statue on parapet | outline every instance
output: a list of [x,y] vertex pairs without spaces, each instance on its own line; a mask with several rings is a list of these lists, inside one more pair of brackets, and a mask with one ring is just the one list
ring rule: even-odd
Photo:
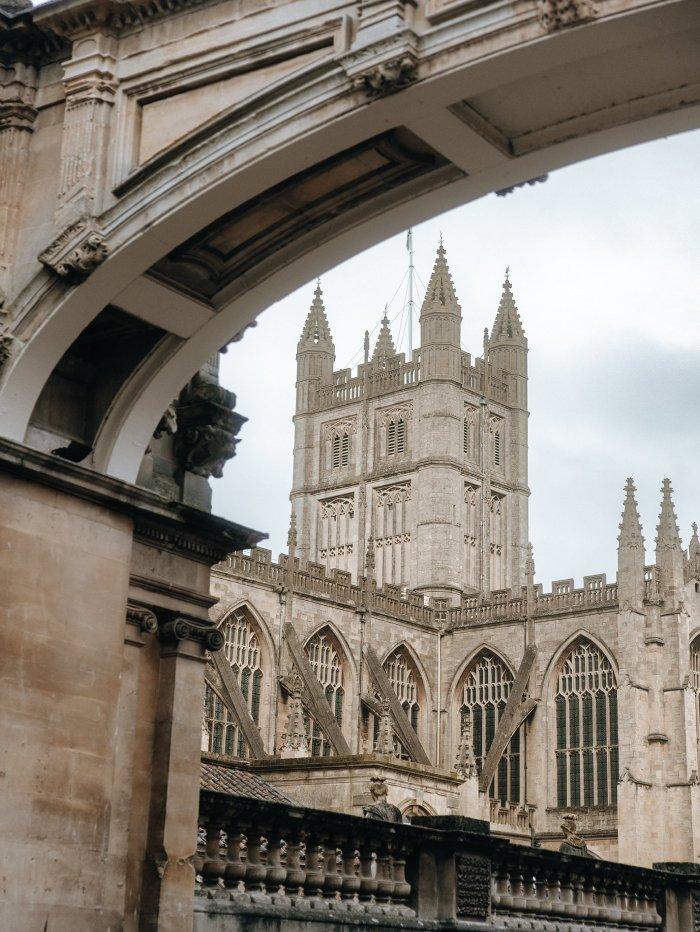
[[374,802],[367,806],[363,806],[363,814],[367,818],[399,823],[403,822],[403,817],[401,811],[394,805],[387,802],[388,788],[385,777],[372,777],[370,783],[370,793]]

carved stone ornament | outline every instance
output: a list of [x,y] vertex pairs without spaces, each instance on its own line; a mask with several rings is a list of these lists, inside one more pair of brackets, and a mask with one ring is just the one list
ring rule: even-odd
[[236,435],[247,419],[233,411],[236,400],[235,394],[197,374],[183,391],[177,405],[177,418],[178,428],[175,436],[174,449],[181,471],[188,471],[205,478],[222,476],[224,464],[234,456],[238,440]]
[[478,855],[459,855],[456,859],[456,910],[458,919],[470,919],[487,920],[490,904],[491,864],[488,858]]
[[592,0],[538,0],[537,5],[538,17],[543,28],[548,32],[553,32],[571,26],[580,24],[593,18],[598,14]]
[[50,246],[39,255],[39,261],[61,278],[73,284],[85,279],[106,258],[108,251],[100,228],[94,217],[84,217],[74,223],[58,236]]
[[175,643],[185,640],[190,640],[202,643],[209,652],[216,652],[224,646],[224,636],[221,631],[215,628],[200,624],[192,620],[179,617],[171,620],[162,625],[159,632],[160,640],[166,643]]
[[383,96],[397,92],[415,81],[417,76],[417,65],[415,59],[409,55],[402,56],[380,64],[363,73],[354,76],[353,85],[373,97]]
[[1,371],[4,365],[10,357],[12,349],[13,337],[8,334],[0,334],[0,369]]
[[154,634],[158,629],[158,622],[154,613],[148,609],[139,606],[131,605],[127,605],[126,617],[127,623],[132,624],[139,628],[144,634]]

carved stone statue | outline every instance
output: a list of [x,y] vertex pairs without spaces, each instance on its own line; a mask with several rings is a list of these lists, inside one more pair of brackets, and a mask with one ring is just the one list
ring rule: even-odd
[[387,802],[388,789],[386,779],[382,777],[372,777],[370,784],[370,793],[375,803],[368,806],[363,806],[363,813],[365,817],[379,820],[399,823],[403,822],[403,817],[399,809],[394,805]]
[[576,833],[577,823],[576,815],[571,814],[563,817],[560,827],[564,836],[564,840],[561,844],[559,849],[560,853],[582,857],[592,858],[596,857],[593,853],[589,852],[588,847],[584,839]]

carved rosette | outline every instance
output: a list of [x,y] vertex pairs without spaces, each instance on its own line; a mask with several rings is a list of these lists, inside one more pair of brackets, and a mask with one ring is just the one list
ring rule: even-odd
[[106,258],[108,251],[100,226],[94,217],[84,217],[72,224],[57,237],[52,244],[39,255],[39,261],[53,271],[56,275],[70,283],[76,283],[83,280]]
[[247,419],[234,411],[236,400],[235,394],[197,374],[183,391],[177,405],[177,431],[174,437],[174,450],[180,469],[205,478],[222,476],[225,463],[234,456],[238,441],[237,434]]
[[[592,0],[537,0],[537,10],[540,23],[547,32],[553,32],[591,20],[597,15],[597,11]],[[531,183],[542,179],[534,179]]]

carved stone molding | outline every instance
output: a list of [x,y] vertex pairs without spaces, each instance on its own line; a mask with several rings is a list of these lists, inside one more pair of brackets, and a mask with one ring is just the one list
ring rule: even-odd
[[216,628],[201,624],[191,619],[177,617],[166,622],[160,626],[159,637],[162,642],[168,644],[176,644],[187,639],[199,643],[212,653],[221,650],[224,645],[224,635]]
[[417,60],[411,55],[405,54],[401,56],[379,64],[353,77],[353,86],[364,91],[370,97],[386,96],[402,89],[414,82],[417,77]]
[[504,197],[510,194],[516,190],[516,188],[520,188],[527,185],[532,186],[538,183],[545,183],[548,179],[548,173],[518,183],[496,191],[495,194],[500,197]]
[[126,614],[126,622],[139,628],[140,631],[145,634],[154,634],[158,629],[158,621],[155,614],[149,609],[139,606],[128,604]]
[[592,19],[597,15],[597,11],[592,0],[537,0],[537,10],[540,23],[547,32],[554,32],[564,28],[582,23]]
[[10,357],[12,349],[13,339],[9,334],[0,334],[0,372],[4,365]]
[[456,910],[458,919],[472,919],[487,920],[490,904],[491,864],[488,858],[478,855],[459,855],[456,859]]
[[73,284],[84,280],[107,257],[108,250],[100,227],[94,217],[84,217],[71,225],[58,236],[49,247],[39,254],[39,260],[61,278]]

